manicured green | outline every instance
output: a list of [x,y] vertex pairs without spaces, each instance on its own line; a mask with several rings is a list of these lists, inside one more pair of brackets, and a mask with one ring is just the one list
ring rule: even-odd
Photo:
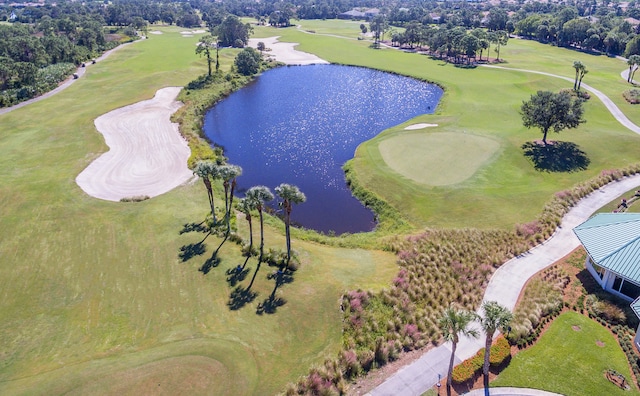
[[[445,93],[434,115],[424,115],[382,132],[379,136],[360,145],[353,161],[353,171],[360,183],[399,210],[405,219],[417,227],[450,227],[511,228],[515,224],[533,221],[553,194],[597,175],[603,169],[620,168],[640,161],[640,137],[620,125],[597,99],[593,98],[584,105],[586,122],[577,129],[549,135],[549,139],[575,142],[591,161],[588,170],[571,173],[549,173],[536,171],[533,166],[524,156],[521,147],[523,143],[541,138],[540,131],[523,128],[519,110],[522,103],[538,90],[557,90],[573,87],[573,59],[581,60],[591,72],[584,78],[583,85],[591,85],[610,95],[627,115],[634,119],[629,106],[625,106],[621,94],[627,87],[619,74],[627,66],[623,61],[602,56],[592,57],[574,51],[545,46],[533,41],[511,39],[501,50],[501,58],[506,59],[505,67],[538,70],[567,76],[571,81],[526,72],[484,68],[462,69],[418,53],[407,53],[392,49],[371,50],[369,41],[348,39],[320,34],[307,34],[293,27],[285,29],[259,28],[255,32],[262,37],[278,35],[282,40],[300,43],[298,49],[313,53],[329,61],[377,68],[436,82],[445,88]],[[379,146],[389,135],[403,133],[405,126],[420,122],[439,124],[440,130],[455,133],[466,133],[493,139],[501,144],[498,152],[469,178],[452,186],[434,187],[414,182],[407,178],[398,178],[398,173],[384,163]],[[459,141],[448,142],[453,148],[437,150],[454,150]],[[300,21],[301,29],[306,29],[306,21]],[[461,159],[453,156],[449,162],[453,163]],[[432,131],[423,130],[426,135]]]
[[636,395],[640,393],[634,386],[629,392],[622,390],[607,380],[604,374],[607,369],[613,369],[623,374],[629,383],[634,383],[624,354],[616,340],[608,330],[589,318],[574,312],[568,312],[559,316],[533,347],[517,354],[506,369],[500,373],[497,379],[491,382],[490,387],[519,387],[540,389],[569,396],[596,395]]
[[[207,251],[184,262],[179,257],[181,247],[198,242],[205,236],[199,233],[180,233],[185,223],[202,222],[209,208],[203,183],[189,184],[158,197],[138,203],[106,202],[87,196],[73,180],[94,158],[108,149],[92,122],[96,117],[116,108],[152,97],[158,88],[183,85],[206,71],[206,60],[195,55],[196,37],[182,37],[180,28],[153,27],[165,33],[121,48],[105,60],[88,66],[86,75],[58,95],[0,116],[0,320],[0,394],[126,393],[137,394],[165,393],[214,394],[273,394],[339,349],[341,342],[340,295],[346,290],[359,287],[378,289],[390,283],[397,270],[393,254],[376,251],[331,248],[316,244],[294,241],[293,246],[302,263],[292,282],[281,287],[275,295],[288,301],[273,314],[256,315],[257,304],[269,297],[274,283],[265,276],[275,270],[263,264],[254,284],[255,301],[234,312],[227,307],[233,287],[227,284],[225,271],[244,261],[239,246],[228,240],[219,253],[221,263],[205,275],[198,270],[222,241],[210,236],[205,242]],[[266,248],[285,249],[283,224],[267,228]],[[232,60],[226,50],[221,53],[226,71]],[[248,265],[250,277],[257,264],[253,258]],[[241,232],[246,232],[243,221],[239,222]]]
[[[403,132],[392,135],[381,141],[378,148],[386,165],[401,175],[410,179],[415,182],[432,186],[446,186],[461,183],[473,176],[476,171],[498,151],[499,143],[489,138],[457,133],[438,132],[433,128],[428,135],[424,132],[412,133]],[[456,161],[450,160],[457,157]],[[450,142],[456,142],[455,146]]]

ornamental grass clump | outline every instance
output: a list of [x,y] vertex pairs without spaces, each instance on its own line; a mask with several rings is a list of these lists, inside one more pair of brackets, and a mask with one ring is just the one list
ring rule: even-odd
[[563,306],[563,291],[567,286],[570,279],[562,269],[558,267],[552,267],[545,270],[528,284],[526,288],[521,302],[516,309],[514,313],[514,317],[511,323],[511,329],[508,335],[509,342],[520,347],[533,343],[539,335],[542,328],[547,321],[559,314]]

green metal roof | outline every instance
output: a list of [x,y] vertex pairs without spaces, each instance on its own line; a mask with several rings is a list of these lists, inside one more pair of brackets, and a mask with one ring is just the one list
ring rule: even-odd
[[574,228],[574,232],[593,261],[600,266],[613,272],[635,283],[640,285],[640,213],[600,213]]

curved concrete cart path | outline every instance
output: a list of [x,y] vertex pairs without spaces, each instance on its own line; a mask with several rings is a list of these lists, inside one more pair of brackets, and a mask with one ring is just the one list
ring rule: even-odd
[[169,87],[158,90],[154,98],[118,109],[101,116],[95,120],[96,129],[103,135],[110,150],[99,157],[77,176],[76,183],[88,194],[97,198],[113,201],[136,196],[158,196],[186,182],[193,176],[187,165],[190,150],[187,143],[178,132],[178,125],[170,122],[170,117],[182,104],[175,99],[180,91],[181,87]]

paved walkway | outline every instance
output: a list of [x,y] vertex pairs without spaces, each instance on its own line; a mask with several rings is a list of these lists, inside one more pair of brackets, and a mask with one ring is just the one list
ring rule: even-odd
[[[10,107],[0,109],[0,115],[4,114],[28,105],[48,98],[58,93],[72,85],[77,79],[72,77],[69,77],[61,84],[56,88],[39,96],[17,104]],[[113,52],[138,41],[121,44],[110,50],[105,52],[98,58],[94,61],[99,62],[103,60]],[[78,75],[78,79],[83,76],[88,66],[93,63],[87,60],[84,67],[82,66],[78,67],[75,74]]]
[[[580,244],[572,229],[585,221],[597,210],[626,192],[640,186],[640,175],[635,175],[607,185],[585,197],[564,216],[560,226],[553,236],[543,243],[502,265],[493,275],[486,289],[483,301],[496,301],[512,310],[515,306],[520,292],[529,278],[568,254]],[[417,360],[401,369],[376,388],[370,391],[367,396],[403,396],[420,395],[430,389],[434,388],[439,379],[446,377],[451,353],[451,343],[446,343],[425,353]],[[479,339],[461,338],[456,351],[455,365],[471,357],[479,350],[484,348],[484,333],[481,330]],[[598,97],[621,124],[636,133],[640,134],[640,128],[627,119],[612,101],[601,92],[589,86],[581,85]],[[531,70],[510,69],[498,66],[485,66],[548,75],[573,82],[573,79]],[[496,395],[548,395],[548,393],[526,393],[522,390],[517,390],[521,393],[490,393]],[[479,325],[475,325],[479,330]]]

